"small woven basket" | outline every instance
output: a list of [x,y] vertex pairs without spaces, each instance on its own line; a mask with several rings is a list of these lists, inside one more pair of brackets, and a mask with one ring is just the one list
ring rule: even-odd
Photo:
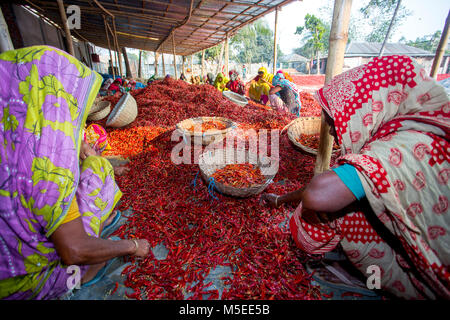
[[227,98],[233,102],[241,106],[244,106],[248,104],[248,99],[244,96],[231,91],[223,91],[223,96]]
[[[320,133],[321,127],[321,117],[306,117],[300,118],[295,119],[288,129],[287,134],[290,141],[296,146],[306,152],[313,155],[317,155],[318,150],[313,148],[308,147],[298,142],[297,139],[301,134],[316,134]],[[341,151],[337,150],[332,153],[337,153]]]
[[106,126],[112,127],[116,127],[116,128],[125,126],[129,124],[135,120],[137,116],[137,104],[135,99],[129,93],[125,93],[119,100],[109,116],[106,122]]
[[94,112],[95,113],[90,113],[87,119],[87,120],[92,121],[97,121],[105,118],[106,117],[107,117],[111,110],[110,106],[110,102],[105,101],[103,102],[107,102],[107,103],[106,107],[103,108],[98,111]]
[[[189,136],[194,142],[194,144],[200,144],[198,143],[200,140],[202,145],[208,145],[213,142],[219,142],[224,139],[227,133],[237,127],[236,123],[228,119],[220,117],[199,117],[195,118],[190,118],[182,121],[175,126],[185,136]],[[222,130],[209,130],[205,132],[195,132],[188,130],[191,126],[199,125],[207,121],[211,121],[220,122],[226,125],[226,129]]]
[[[274,165],[269,158],[258,159],[258,155],[242,149],[245,159],[245,163],[251,163],[260,168],[261,172],[266,178],[265,183],[252,185],[251,187],[245,188],[238,188],[215,181],[214,180],[215,187],[220,193],[236,197],[244,198],[256,195],[264,191],[268,185],[272,182],[278,170],[278,164],[276,164],[276,171],[270,164]],[[228,164],[238,163],[238,151],[234,150],[232,157],[226,154],[226,149],[215,149],[203,153],[199,158],[199,167],[202,178],[207,182],[214,173]]]
[[294,121],[289,127],[287,132],[289,140],[296,146],[308,153],[315,155],[317,155],[317,150],[303,145],[296,140],[302,134],[315,134],[320,133],[321,123],[321,117],[306,117],[304,118],[299,118]]

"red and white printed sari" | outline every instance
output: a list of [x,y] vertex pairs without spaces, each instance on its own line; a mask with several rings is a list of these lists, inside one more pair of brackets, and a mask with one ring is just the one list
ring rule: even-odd
[[386,242],[368,221],[363,212],[353,212],[328,224],[311,225],[301,219],[301,203],[290,221],[291,231],[298,246],[309,253],[319,254],[332,250],[340,243],[352,263],[365,275],[369,266],[376,265],[381,269],[381,286],[395,295],[409,299],[420,298],[450,298],[450,216],[448,211],[450,166],[450,101],[443,87],[427,75],[424,69],[408,56],[387,56],[374,59],[369,63],[350,70],[337,76],[316,94],[323,109],[333,118],[342,153],[341,157],[337,159],[338,164],[349,163],[356,168],[368,201],[379,222],[398,240],[406,255],[400,255]]

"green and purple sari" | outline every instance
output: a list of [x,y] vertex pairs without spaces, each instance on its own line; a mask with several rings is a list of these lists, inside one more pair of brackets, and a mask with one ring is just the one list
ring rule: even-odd
[[[83,130],[87,116],[102,82],[101,76],[88,68],[75,58],[56,48],[45,46],[36,46],[5,52],[0,55],[0,71],[2,80],[0,84],[0,287],[0,299],[55,299],[69,291],[66,283],[71,274],[62,262],[49,238],[65,219],[72,200],[76,197],[85,230],[91,236],[98,237],[100,225],[109,216],[120,197],[121,193],[114,181],[114,172],[108,160],[98,157],[88,157],[80,168],[79,155]],[[88,266],[80,266],[82,275]]]

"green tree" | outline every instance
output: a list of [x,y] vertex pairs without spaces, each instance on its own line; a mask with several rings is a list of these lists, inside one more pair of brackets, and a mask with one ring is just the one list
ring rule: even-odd
[[[324,23],[320,19],[313,15],[307,14],[305,17],[305,26],[298,26],[295,33],[299,35],[304,35],[303,40],[307,42],[305,44],[308,48],[308,52],[312,52],[317,58],[317,74],[321,73],[320,72],[320,61],[319,56],[320,52],[324,51],[325,46],[323,41],[325,32],[326,31]],[[311,54],[306,56],[310,58],[314,56]]]
[[[370,26],[371,32],[365,36],[365,41],[370,42],[383,42],[384,40],[394,13],[398,0],[369,0],[368,4],[361,7],[360,10],[364,19],[360,22],[366,23]],[[408,16],[412,13],[401,4],[398,11],[392,26],[388,41],[395,32],[395,31]]]
[[[273,60],[274,35],[266,20],[259,19],[253,23],[244,27],[233,37],[231,39],[230,43],[232,47],[232,58],[240,63],[256,63],[269,62]],[[280,59],[284,55],[277,44],[277,54]]]
[[[426,36],[416,38],[416,40],[412,41],[406,41],[406,39],[404,39],[404,43],[411,46],[423,49],[424,50],[431,52],[435,52],[437,50],[438,44],[439,44],[442,32],[439,30],[437,31],[431,35],[424,35]],[[448,50],[445,51],[448,52]]]

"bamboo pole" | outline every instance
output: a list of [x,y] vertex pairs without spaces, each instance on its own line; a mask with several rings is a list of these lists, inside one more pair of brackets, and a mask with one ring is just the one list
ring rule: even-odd
[[65,38],[68,51],[69,55],[75,56],[73,44],[71,35],[67,20],[66,12],[64,7],[63,0],[57,0],[59,11],[63,26],[65,34]]
[[[436,51],[435,58],[434,58],[430,74],[431,77],[436,79],[438,71],[440,65],[447,46],[449,34],[450,18],[450,9],[447,17],[444,28],[442,32],[439,44]],[[445,69],[444,72],[446,71]]]
[[228,33],[226,34],[225,47],[225,76],[228,77],[229,75],[229,40]]
[[382,57],[384,53],[386,43],[387,43],[391,30],[392,27],[398,11],[401,3],[401,0],[398,0],[393,16],[390,23],[384,40],[382,46],[380,50],[379,57]]
[[185,59],[186,61],[185,56],[182,56],[182,73],[185,74],[186,73],[185,70]]
[[158,77],[158,67],[159,53],[155,51],[154,53],[155,55],[154,60],[155,60],[154,64],[155,70],[155,77]]
[[126,49],[126,47],[122,47],[122,53],[124,58],[126,73],[126,77],[132,77],[132,75],[130,65],[127,54]]
[[142,50],[139,50],[139,55],[138,70],[138,77],[140,80],[141,76],[141,72],[142,56]]
[[8,27],[3,15],[1,7],[0,8],[0,52],[4,52],[12,50],[14,50],[14,47],[11,39],[10,36]]
[[105,31],[107,39],[109,53],[110,59],[110,64],[113,76],[113,79],[115,79],[115,72],[112,55],[111,50],[109,35],[105,16],[103,16],[104,23],[105,27]]
[[116,19],[112,18],[112,21],[114,36],[116,46],[116,50],[118,59],[118,63],[120,74],[120,76],[123,76],[121,61],[120,56],[120,49],[117,37],[117,33],[115,25],[115,20]]
[[204,67],[205,57],[205,50],[202,50],[201,66],[201,74],[203,79],[205,75],[204,76],[205,67],[204,69],[205,65]]
[[174,36],[174,32],[172,32],[172,38],[173,54],[173,60],[174,72],[174,76],[176,80],[178,78],[177,75],[176,57],[175,40]]
[[[329,52],[326,70],[325,84],[329,83],[333,77],[341,73],[343,67],[345,50],[348,38],[348,31],[352,1],[353,0],[335,0],[334,7],[332,24],[330,33],[329,46]],[[333,142],[333,138],[329,133],[329,127],[325,120],[324,110],[322,112],[319,148],[315,165],[314,173],[319,174],[329,169],[332,151]]]
[[273,64],[273,74],[277,73],[276,72],[277,58],[277,34],[278,18],[279,8],[277,7],[275,11],[275,16],[274,35],[274,45]]
[[224,45],[222,42],[221,47],[221,49],[220,53],[219,60],[216,71],[216,73],[217,75],[220,71],[221,73],[221,67],[223,59],[224,49]]
[[191,55],[190,58],[190,65],[191,73],[194,74],[193,63],[193,55]]
[[164,58],[164,52],[162,55],[162,60],[163,74],[164,78],[166,75],[165,63]]

